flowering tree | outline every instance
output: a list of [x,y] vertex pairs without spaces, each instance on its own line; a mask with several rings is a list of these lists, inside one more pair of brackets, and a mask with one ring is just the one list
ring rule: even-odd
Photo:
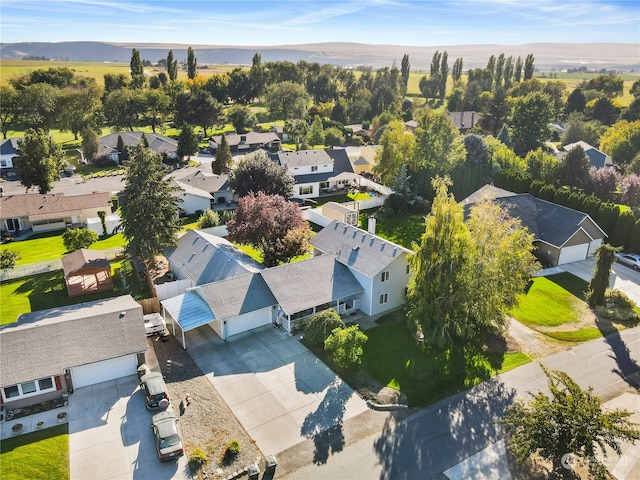
[[588,189],[599,198],[604,201],[609,201],[613,200],[613,193],[616,189],[621,177],[619,173],[613,168],[602,168],[590,167],[588,175]]
[[636,173],[631,173],[624,178],[621,183],[622,199],[625,204],[631,206],[636,206],[640,205],[640,175],[634,174]]

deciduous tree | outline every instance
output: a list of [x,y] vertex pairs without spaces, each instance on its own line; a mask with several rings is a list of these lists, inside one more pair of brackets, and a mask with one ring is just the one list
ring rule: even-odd
[[259,152],[244,158],[230,174],[230,185],[239,197],[243,197],[251,193],[256,194],[260,191],[269,196],[278,195],[287,198],[291,197],[293,193],[294,179],[289,173],[287,167],[281,165],[267,157],[264,153]]
[[0,250],[0,270],[8,270],[14,268],[18,260],[20,260],[20,253],[17,251],[8,249]]
[[98,240],[98,234],[91,230],[79,228],[74,228],[70,229],[67,229],[62,236],[63,244],[67,252],[72,252],[76,250],[89,247]]
[[173,50],[169,50],[166,61],[167,72],[171,82],[176,82],[178,75],[178,68],[177,59],[174,58]]
[[565,478],[572,473],[566,468],[571,462],[570,454],[588,461],[590,470],[599,478],[606,474],[606,467],[597,459],[607,455],[606,445],[621,455],[620,442],[624,440],[634,441],[640,438],[640,431],[637,425],[629,422],[630,412],[618,409],[603,411],[600,399],[595,395],[592,386],[585,391],[563,371],[550,371],[543,367],[547,380],[550,396],[544,393],[531,394],[531,400],[516,399],[515,404],[507,408],[502,422],[508,435],[508,447],[518,463],[522,463],[535,453],[552,462],[553,470],[556,475]]
[[53,187],[53,182],[61,178],[61,174],[64,168],[64,154],[60,146],[49,136],[42,129],[36,130],[32,129],[28,129],[22,139],[18,140],[20,155],[13,167],[20,176],[22,185],[28,190],[33,186],[37,186],[40,194],[47,194]]
[[98,134],[94,130],[89,127],[85,127],[82,131],[81,135],[82,139],[81,146],[82,144],[82,152],[84,157],[87,162],[92,162],[94,158],[97,154],[99,149],[99,141]]
[[360,330],[358,325],[351,325],[353,326],[342,328],[337,328],[333,330],[331,334],[324,342],[325,349],[333,352],[333,360],[339,366],[345,368],[353,368],[361,363],[361,357],[363,353],[363,347],[369,338]]
[[536,91],[516,100],[512,114],[511,125],[512,138],[514,145],[514,149],[519,155],[523,156],[530,151],[539,148],[550,136],[550,131],[549,124],[552,119],[552,109],[550,99],[547,94]]
[[263,264],[268,267],[274,266],[289,261],[294,257],[306,253],[309,245],[308,241],[311,235],[311,231],[307,223],[303,220],[300,209],[297,204],[290,202],[279,195],[268,195],[260,191],[255,195],[247,195],[242,197],[239,202],[235,217],[227,223],[230,239],[236,242],[250,244],[257,248],[261,249]]
[[582,147],[579,145],[570,150],[560,162],[558,170],[558,181],[560,185],[566,185],[578,187],[583,187],[587,186],[589,179],[589,175],[590,163],[589,158]]
[[178,218],[180,208],[179,204],[182,200],[174,195],[178,188],[171,185],[169,180],[165,179],[161,156],[139,145],[132,149],[125,176],[125,185],[120,195],[123,234],[127,242],[127,252],[134,258],[138,258],[146,262],[151,262],[156,254],[162,253],[166,249],[176,245],[177,234],[180,229]]
[[194,51],[192,47],[188,47],[187,54],[187,74],[189,79],[194,79],[197,74],[197,59]]
[[257,123],[257,119],[248,106],[240,105],[235,105],[230,107],[226,114],[226,118],[232,125],[237,133],[245,133],[250,129],[254,129]]
[[304,118],[307,107],[309,97],[303,85],[288,81],[272,84],[266,89],[265,102],[270,114],[273,118],[281,118],[286,121],[291,118]]
[[613,125],[612,127],[608,128],[601,138],[600,145],[600,150],[610,155],[615,163],[623,168],[627,168],[640,150],[640,120],[632,122],[621,120]]

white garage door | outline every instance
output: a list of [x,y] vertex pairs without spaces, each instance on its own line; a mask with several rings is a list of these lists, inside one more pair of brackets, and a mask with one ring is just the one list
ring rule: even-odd
[[136,374],[137,366],[137,358],[135,354],[133,355],[125,356],[72,368],[72,379],[74,388],[78,388],[130,375]]
[[595,254],[595,250],[602,244],[602,239],[597,239],[590,242],[589,249],[589,256],[593,256]]
[[562,248],[559,256],[558,265],[580,261],[586,260],[587,256],[589,245],[588,243],[569,247]]
[[271,324],[271,313],[270,309],[262,309],[257,311],[236,317],[227,321],[226,326],[226,333],[227,337],[253,329],[261,326]]

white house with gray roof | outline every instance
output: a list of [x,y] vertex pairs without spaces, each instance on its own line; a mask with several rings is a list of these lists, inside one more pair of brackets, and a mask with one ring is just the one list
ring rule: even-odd
[[214,201],[214,197],[210,193],[195,186],[175,179],[170,180],[171,185],[179,188],[172,194],[183,201],[178,204],[185,214],[190,215],[198,211],[203,212],[206,210],[211,208]]
[[336,261],[347,267],[360,284],[363,290],[360,300],[359,309],[368,315],[373,316],[381,314],[394,309],[404,304],[406,289],[410,276],[408,257],[411,251],[354,226],[337,221],[333,221],[314,236],[310,241],[314,248],[314,255],[331,254],[335,256]]
[[142,307],[129,295],[34,312],[21,315],[15,323],[5,325],[0,328],[0,393],[5,409],[18,408],[62,397],[63,392],[73,393],[73,389],[136,374],[140,356],[147,350]]

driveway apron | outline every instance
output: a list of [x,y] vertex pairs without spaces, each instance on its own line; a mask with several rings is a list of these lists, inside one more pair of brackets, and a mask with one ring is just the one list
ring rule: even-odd
[[267,326],[237,335],[225,341],[221,340],[209,326],[204,326],[187,333],[186,341],[189,353],[223,398],[264,455],[276,454],[307,439],[311,438],[367,410],[366,404],[350,387],[294,337],[283,330]]

